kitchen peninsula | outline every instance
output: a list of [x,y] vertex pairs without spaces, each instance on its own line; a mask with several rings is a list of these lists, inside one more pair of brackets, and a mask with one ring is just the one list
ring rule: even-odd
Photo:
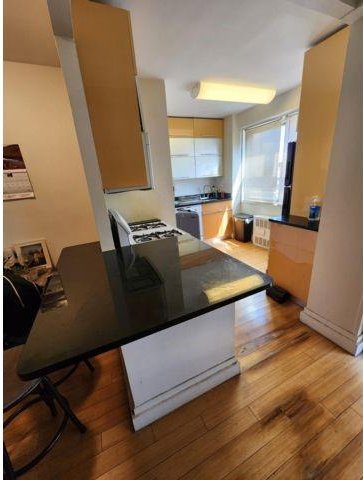
[[18,365],[18,374],[26,381],[114,348],[120,347],[128,385],[131,414],[135,431],[241,372],[235,355],[234,330],[236,301],[265,289],[270,283],[270,277],[186,234],[158,241],[124,247],[119,251],[114,250],[102,252],[98,242],[64,248],[57,266],[68,302],[63,307],[38,314]]

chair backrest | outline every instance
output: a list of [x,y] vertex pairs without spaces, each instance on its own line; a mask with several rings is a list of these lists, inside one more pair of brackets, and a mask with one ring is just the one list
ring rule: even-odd
[[10,271],[5,270],[3,276],[3,286],[4,298],[3,307],[4,319],[3,323],[4,345],[4,349],[25,343],[30,331],[41,303],[41,291],[38,286],[17,275]]

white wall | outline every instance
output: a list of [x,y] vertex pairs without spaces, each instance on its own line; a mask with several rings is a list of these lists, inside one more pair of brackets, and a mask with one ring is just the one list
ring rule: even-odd
[[219,184],[219,178],[205,178],[201,179],[194,179],[182,180],[178,181],[174,180],[174,196],[192,195],[199,194],[203,193],[203,189],[206,184],[210,186]]
[[243,111],[239,114],[235,114],[225,119],[225,140],[224,144],[225,160],[225,176],[221,181],[226,187],[227,191],[232,191],[233,203],[234,210],[242,210],[246,213],[268,215],[277,215],[281,213],[281,208],[270,204],[262,205],[251,204],[241,205],[241,133],[242,129],[252,125],[283,114],[298,109],[299,107],[301,87],[299,86],[277,96],[269,105],[259,105]]
[[170,154],[164,81],[160,79],[153,79],[145,78],[139,80],[139,91],[146,131],[148,131],[150,140],[154,189],[146,191],[137,191],[105,195],[107,207],[117,209],[129,221],[150,218],[160,218],[172,224],[176,223],[175,216]]
[[66,246],[99,240],[94,220],[67,93],[62,73],[60,68],[9,62],[4,62],[4,144],[19,144],[30,175],[36,198],[30,199],[4,202],[4,247],[10,246],[15,243],[42,238],[46,239],[53,262],[57,261],[60,251]]
[[351,352],[356,353],[363,349],[363,339],[359,336],[362,326],[363,300],[363,118],[363,59],[361,49],[363,42],[363,18],[352,25],[343,77],[342,88],[328,174],[323,208],[315,254],[307,306],[301,316],[302,320]]

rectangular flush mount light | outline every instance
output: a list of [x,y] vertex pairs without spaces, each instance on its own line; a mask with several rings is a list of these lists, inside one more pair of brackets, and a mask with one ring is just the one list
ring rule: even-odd
[[267,104],[271,102],[276,94],[276,90],[274,89],[255,87],[251,87],[239,85],[227,84],[200,81],[192,90],[191,94],[193,98],[204,100],[213,100],[231,102],[251,103],[262,104]]

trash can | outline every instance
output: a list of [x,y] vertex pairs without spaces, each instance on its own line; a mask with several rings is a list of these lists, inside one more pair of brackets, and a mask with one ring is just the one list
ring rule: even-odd
[[253,225],[253,215],[241,213],[239,213],[234,216],[234,239],[243,242],[250,242],[252,237]]

